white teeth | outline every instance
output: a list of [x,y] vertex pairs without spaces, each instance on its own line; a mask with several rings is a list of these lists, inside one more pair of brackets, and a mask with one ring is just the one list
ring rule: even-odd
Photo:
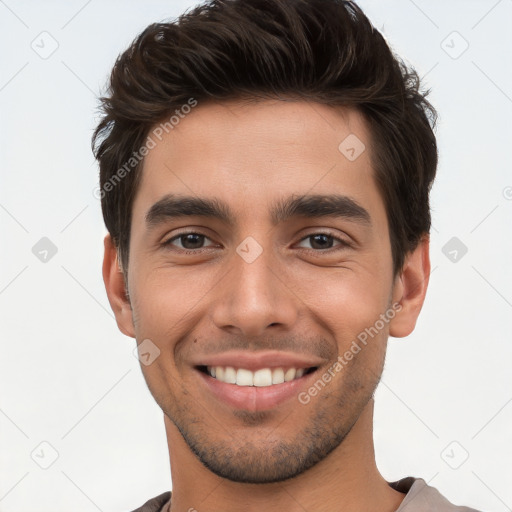
[[234,384],[236,383],[236,372],[234,368],[232,367],[227,367],[225,368],[224,377],[224,382]]
[[223,382],[240,386],[244,386],[267,387],[273,385],[291,381],[301,377],[306,373],[306,368],[290,368],[286,369],[280,368],[263,368],[253,372],[247,369],[241,368],[227,367],[217,366],[213,367],[207,366],[207,373],[214,378]]
[[272,385],[272,370],[268,369],[261,369],[254,372],[253,382],[254,386],[263,387]]
[[295,368],[291,368],[287,370],[284,376],[284,377],[285,383],[294,379],[296,375],[296,370]]
[[251,371],[244,369],[239,369],[237,370],[236,379],[236,384],[240,386],[253,386],[253,374]]
[[272,384],[279,384],[284,382],[284,370],[281,368],[277,368],[273,370],[272,375]]

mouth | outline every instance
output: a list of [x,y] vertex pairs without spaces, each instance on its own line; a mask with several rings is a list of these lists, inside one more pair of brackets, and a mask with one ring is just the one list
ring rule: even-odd
[[293,367],[261,368],[254,371],[246,368],[238,368],[231,366],[203,366],[196,367],[200,372],[218,381],[226,384],[230,384],[242,387],[255,387],[262,388],[279,386],[284,383],[294,381],[312,373],[317,370],[317,366],[307,367]]
[[[277,411],[285,407],[296,407],[301,404],[298,399],[299,393],[313,384],[321,368],[327,364],[329,360],[314,355],[272,350],[258,351],[234,350],[206,356],[197,355],[191,363],[196,375],[199,379],[199,391],[203,396],[206,403],[228,406],[231,411],[235,409],[253,412],[262,411]],[[293,399],[297,400],[297,404],[293,404]]]
[[[274,351],[249,352],[244,351],[232,351],[203,358],[199,357],[192,364],[195,373],[199,378],[199,389],[206,403],[214,403],[234,409],[253,412],[262,411],[277,411],[283,407],[296,407],[301,404],[298,400],[299,394],[313,384],[322,366],[329,361],[314,356]],[[297,404],[293,404],[293,399],[297,399]]]

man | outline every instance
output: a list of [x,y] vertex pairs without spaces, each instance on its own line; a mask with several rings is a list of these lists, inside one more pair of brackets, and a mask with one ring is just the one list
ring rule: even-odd
[[378,511],[471,511],[466,507],[456,507],[419,477],[387,482],[376,468],[372,432],[374,393],[382,374],[388,336],[403,337],[411,333],[424,301],[429,278],[429,193],[436,170],[435,110],[420,91],[417,74],[393,55],[385,41],[354,3],[335,0],[214,0],[183,15],[176,22],[150,25],[118,59],[112,72],[108,96],[102,99],[104,115],[93,137],[93,147],[100,166],[100,194],[107,229],[103,274],[108,297],[121,332],[137,340],[142,370],[148,387],[164,413],[172,476],[172,490],[149,501],[137,511]]

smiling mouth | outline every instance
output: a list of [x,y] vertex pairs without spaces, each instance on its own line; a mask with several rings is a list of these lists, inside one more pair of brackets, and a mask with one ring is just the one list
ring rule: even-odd
[[301,368],[290,367],[270,368],[263,368],[253,371],[243,368],[237,368],[230,366],[197,366],[198,370],[218,381],[228,384],[232,384],[243,387],[269,387],[296,380],[301,378],[316,371],[317,367]]

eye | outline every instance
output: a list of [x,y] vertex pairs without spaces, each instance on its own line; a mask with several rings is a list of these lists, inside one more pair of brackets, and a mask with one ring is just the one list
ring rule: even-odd
[[[312,233],[302,239],[301,244],[305,241],[312,240],[311,246],[315,252],[322,251],[329,251],[330,249],[337,250],[345,248],[350,246],[350,244],[341,238],[335,236],[329,233]],[[332,245],[332,241],[338,241],[339,243],[337,248]]]
[[174,243],[175,241],[180,243],[182,245],[177,249],[194,252],[198,252],[205,247],[202,246],[206,240],[210,240],[206,235],[196,232],[185,232],[177,235],[167,240],[162,243],[163,246],[168,246],[177,247]]
[[[163,247],[175,249],[179,252],[185,252],[190,254],[199,253],[203,250],[216,245],[213,242],[206,246],[204,245],[207,240],[211,242],[210,238],[203,234],[198,232],[191,231],[180,233],[161,243]],[[309,252],[328,252],[340,250],[351,246],[348,242],[341,238],[328,233],[312,233],[301,239],[299,245],[309,241],[311,245],[311,249],[301,246]],[[338,242],[337,246],[334,245],[334,242]]]

